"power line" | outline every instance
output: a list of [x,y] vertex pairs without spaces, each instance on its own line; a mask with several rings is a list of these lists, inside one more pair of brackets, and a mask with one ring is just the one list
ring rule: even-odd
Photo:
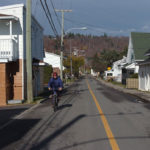
[[94,26],[94,25],[81,22],[78,22],[74,20],[69,19],[65,17],[65,20],[69,22],[78,24],[79,25],[86,25],[91,27],[95,27],[96,28],[96,26]]
[[33,12],[33,14],[36,14],[36,8],[38,5],[38,0],[36,0],[35,6]]
[[45,8],[43,3],[42,0],[40,0],[40,2],[44,11],[50,25],[53,31],[55,36],[59,36],[58,35],[54,27],[53,28],[53,24],[51,22],[51,20],[50,20]]
[[49,8],[47,4],[47,0],[44,0],[46,7],[48,11],[48,13],[50,17],[51,22],[55,31],[58,37],[58,33],[54,24],[53,19],[50,12]]
[[53,9],[58,22],[60,26],[61,29],[61,23],[57,14],[55,10],[55,8],[52,0],[50,0],[51,4]]

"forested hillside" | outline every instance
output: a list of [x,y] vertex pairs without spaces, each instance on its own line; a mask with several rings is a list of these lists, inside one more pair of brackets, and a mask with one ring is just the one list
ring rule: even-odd
[[[96,53],[100,54],[103,50],[109,51],[114,50],[118,51],[122,51],[128,47],[128,42],[129,38],[127,37],[111,37],[104,34],[104,36],[96,36],[86,35],[88,36],[77,34],[75,35],[71,33],[64,37],[64,49],[66,54],[68,54],[70,50],[70,43],[73,51],[74,47],[75,48],[79,50],[85,50],[86,56],[87,57],[93,57]],[[59,53],[60,49],[60,38],[58,39],[51,37],[45,36],[44,39],[44,45],[45,51],[53,52],[55,53]],[[71,38],[71,43],[70,41]]]

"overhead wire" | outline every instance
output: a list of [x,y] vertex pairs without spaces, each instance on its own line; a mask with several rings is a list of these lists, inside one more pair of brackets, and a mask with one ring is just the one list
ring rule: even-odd
[[43,3],[42,0],[40,0],[40,2],[44,11],[45,14],[52,29],[55,36],[56,36],[57,38],[58,34],[56,30],[56,28],[54,28],[54,25],[51,21],[47,13]]
[[61,29],[61,23],[57,14],[55,10],[55,8],[52,0],[50,0],[50,2],[54,11],[54,13],[57,19],[58,23]]
[[35,6],[33,12],[34,16],[36,13],[36,9],[37,11],[36,7],[38,6],[38,2],[40,1],[36,0]]
[[48,13],[50,17],[51,22],[55,31],[58,37],[58,33],[55,26],[52,16],[47,3],[47,0],[44,0],[46,8],[47,8]]

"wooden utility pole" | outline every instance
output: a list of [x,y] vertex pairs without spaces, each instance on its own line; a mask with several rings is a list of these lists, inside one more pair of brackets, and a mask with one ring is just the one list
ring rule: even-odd
[[32,79],[32,55],[31,40],[31,0],[26,0],[26,8],[27,6],[26,11],[26,63],[27,79],[27,99],[28,103],[34,102],[33,101],[33,94]]
[[72,40],[70,38],[70,70],[71,80],[72,78]]
[[64,12],[70,12],[73,10],[58,10],[56,9],[55,11],[63,13],[62,14],[62,19],[61,32],[61,55],[60,68],[61,66],[60,71],[60,76],[63,81],[63,54],[64,44],[64,40],[63,42],[64,38]]

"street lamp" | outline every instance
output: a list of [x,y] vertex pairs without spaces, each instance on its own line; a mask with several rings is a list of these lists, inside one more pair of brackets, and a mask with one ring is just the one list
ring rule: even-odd
[[[72,78],[72,47],[71,38],[70,40],[70,68],[71,80]],[[87,30],[87,27],[81,27],[79,28],[71,28],[65,31],[65,34],[72,30]]]
[[81,27],[79,28],[71,28],[65,31],[65,34],[72,30],[87,30],[87,27]]

